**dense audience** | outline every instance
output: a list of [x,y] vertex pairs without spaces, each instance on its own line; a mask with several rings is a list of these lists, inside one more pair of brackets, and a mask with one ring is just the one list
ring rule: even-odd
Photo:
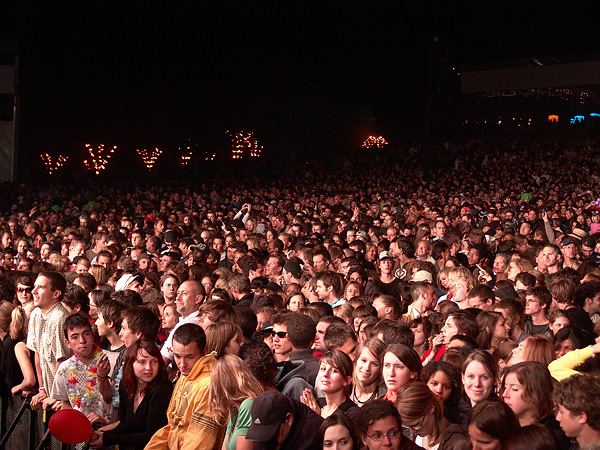
[[14,202],[0,218],[0,323],[2,388],[5,395],[30,396],[32,409],[77,409],[86,415],[96,430],[89,442],[92,449],[114,445],[144,449],[305,449],[328,448],[351,449],[591,449],[600,448],[600,343],[596,343],[600,330],[600,206],[598,185],[598,141],[588,137],[551,137],[506,141],[472,140],[443,146],[437,160],[421,172],[418,146],[407,151],[406,158],[392,163],[385,157],[345,162],[341,169],[309,170],[299,177],[260,184],[257,178],[207,184],[123,189],[56,186],[34,190],[16,186],[7,194]]

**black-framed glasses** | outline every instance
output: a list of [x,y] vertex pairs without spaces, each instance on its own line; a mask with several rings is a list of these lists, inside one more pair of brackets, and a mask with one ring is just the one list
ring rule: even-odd
[[280,339],[283,339],[287,337],[287,332],[283,331],[277,331],[279,332],[271,331],[271,335],[273,338],[276,334]]
[[406,430],[419,431],[422,427],[424,422],[425,416],[426,415],[422,416],[420,420],[417,424],[412,425],[408,425],[404,426],[403,424],[403,428],[408,429]]
[[401,438],[402,434],[399,430],[392,430],[386,433],[380,432],[375,432],[371,434],[367,434],[368,437],[375,441],[382,441],[386,436],[391,440],[397,440]]

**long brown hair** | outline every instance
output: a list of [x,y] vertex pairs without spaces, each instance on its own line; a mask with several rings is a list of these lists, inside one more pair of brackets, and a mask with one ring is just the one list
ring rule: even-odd
[[163,359],[157,346],[148,340],[143,339],[136,342],[127,349],[124,360],[123,373],[123,377],[122,382],[126,393],[129,398],[133,397],[135,395],[137,388],[137,383],[133,368],[133,364],[135,361],[140,350],[144,350],[152,357],[157,358],[159,366],[158,375],[145,387],[144,392],[146,392],[155,384],[157,380],[167,379],[167,375],[165,365]]

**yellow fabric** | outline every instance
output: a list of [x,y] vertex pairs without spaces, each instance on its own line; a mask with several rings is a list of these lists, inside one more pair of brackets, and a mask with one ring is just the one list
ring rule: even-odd
[[574,368],[593,356],[592,347],[589,346],[582,349],[577,349],[567,353],[559,359],[553,361],[549,364],[548,368],[553,378],[559,381],[580,373],[574,370]]
[[213,420],[208,401],[208,394],[210,383],[210,374],[216,362],[216,353],[213,352],[197,361],[189,375],[180,377],[175,386],[167,412],[168,424],[157,431],[146,446],[144,450],[216,450],[220,449],[224,435],[225,428]]

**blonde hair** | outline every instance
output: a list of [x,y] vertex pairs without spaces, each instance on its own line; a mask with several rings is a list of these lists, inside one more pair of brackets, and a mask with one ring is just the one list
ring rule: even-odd
[[53,268],[56,272],[62,273],[68,271],[70,266],[71,266],[71,262],[67,256],[56,256],[51,264],[52,264]]
[[471,271],[466,268],[461,266],[459,267],[451,268],[448,273],[448,277],[449,281],[455,282],[461,279],[465,280],[467,283],[467,289],[470,290],[476,285],[476,280],[474,276]]
[[95,264],[90,267],[89,272],[95,278],[98,285],[101,284],[106,284],[108,280],[108,273],[105,267],[104,266]]
[[9,330],[9,334],[11,338],[15,341],[19,340],[23,340],[27,335],[28,329],[28,315],[22,306],[18,306],[13,309],[11,315],[11,320]]
[[244,400],[251,398],[255,398],[264,391],[263,386],[252,373],[244,361],[234,355],[223,355],[214,366],[211,372],[208,398],[209,404],[213,412],[213,417],[218,423],[223,424],[227,421],[230,416],[238,413],[239,407]]
[[11,322],[11,314],[14,308],[12,303],[3,300],[0,304],[0,330],[9,334],[9,330]]

